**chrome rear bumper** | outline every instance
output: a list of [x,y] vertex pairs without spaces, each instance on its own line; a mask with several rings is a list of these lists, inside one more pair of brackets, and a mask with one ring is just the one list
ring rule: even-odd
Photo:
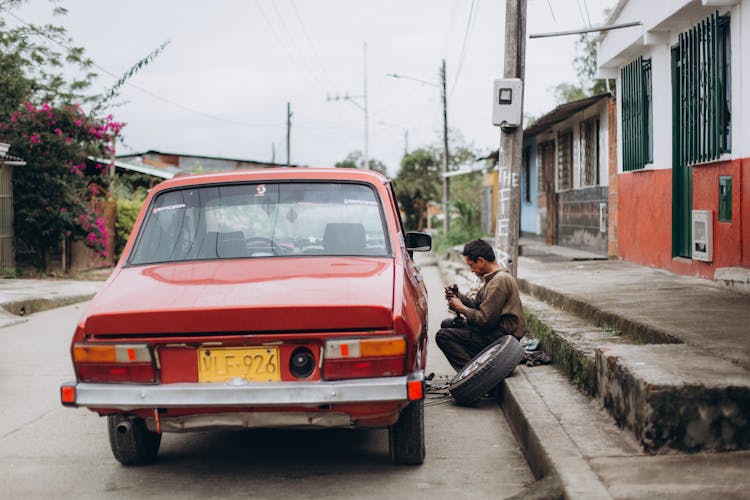
[[407,383],[424,380],[423,371],[400,377],[388,377],[334,381],[260,383],[240,381],[231,381],[224,384],[210,383],[180,383],[157,385],[82,383],[69,382],[62,387],[75,387],[75,403],[66,405],[84,407],[117,409],[125,411],[146,408],[259,406],[314,406],[328,404],[385,402],[392,401],[408,401]]

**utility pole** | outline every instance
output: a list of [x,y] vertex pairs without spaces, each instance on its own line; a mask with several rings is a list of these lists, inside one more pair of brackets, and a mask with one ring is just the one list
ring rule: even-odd
[[448,171],[449,154],[448,143],[448,129],[447,106],[446,75],[446,66],[445,59],[443,59],[440,72],[442,101],[443,107],[443,163],[442,167],[443,177],[443,194],[442,198],[444,215],[443,226],[443,231],[444,237],[448,232],[450,227],[449,198],[449,179],[447,175]]
[[291,119],[292,115],[289,102],[287,102],[287,123],[286,146],[286,166],[289,167],[290,165],[290,139],[291,123]]
[[[364,59],[364,90],[363,95],[358,95],[350,96],[347,92],[343,97],[338,94],[334,97],[327,95],[327,102],[344,100],[348,101],[364,112],[364,168],[369,170],[369,125],[367,83],[367,44],[365,41],[363,45]],[[362,99],[364,104],[359,104],[355,99]]]
[[[523,126],[507,129],[501,128],[501,149],[502,154],[499,172],[498,207],[498,218],[496,225],[495,246],[498,251],[500,263],[508,267],[513,276],[517,277],[518,244],[520,220],[520,188],[523,136]],[[526,0],[506,0],[506,18],[504,72],[504,78],[519,78],[523,83],[525,72],[526,4]],[[521,117],[523,108],[523,101],[521,101]]]
[[364,169],[370,169],[369,160],[368,141],[369,143],[368,109],[367,77],[367,44],[365,40],[363,44],[364,74],[364,113],[365,117],[364,128],[365,139],[364,150]]
[[446,80],[446,64],[444,58],[440,68],[440,82],[436,83],[394,73],[387,74],[387,76],[412,80],[427,85],[440,88],[443,108],[443,149],[442,168],[443,188],[442,203],[444,214],[443,229],[443,233],[447,234],[450,225],[449,218],[449,190],[448,165],[449,159],[448,136],[447,101]]

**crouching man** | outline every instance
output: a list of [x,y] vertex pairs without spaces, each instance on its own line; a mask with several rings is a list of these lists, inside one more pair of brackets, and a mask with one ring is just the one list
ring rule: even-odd
[[437,344],[453,367],[458,371],[487,346],[502,336],[511,335],[521,340],[525,333],[525,319],[516,281],[509,271],[496,262],[495,254],[490,244],[483,240],[474,240],[465,245],[462,254],[471,271],[482,279],[483,283],[474,299],[459,293],[455,284],[446,288],[446,297],[449,309],[461,314],[462,318],[452,318],[443,321],[436,337]]

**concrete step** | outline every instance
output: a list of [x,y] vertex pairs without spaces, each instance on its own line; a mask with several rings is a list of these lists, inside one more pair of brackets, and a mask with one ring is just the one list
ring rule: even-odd
[[728,361],[684,344],[640,344],[633,341],[655,340],[659,337],[625,336],[617,328],[603,328],[590,321],[524,294],[522,300],[527,311],[529,335],[539,338],[541,346],[552,358],[555,365],[585,393],[595,398],[612,415],[619,425],[630,430],[643,448],[648,452],[687,451],[721,451],[750,448],[750,372]]
[[555,478],[559,489],[557,493],[543,498],[568,498],[665,499],[746,498],[750,487],[750,476],[746,472],[750,466],[750,451],[695,453],[650,454],[645,452],[630,433],[620,428],[612,417],[593,399],[580,392],[553,366],[520,367],[504,381],[500,395],[501,406],[537,478]]

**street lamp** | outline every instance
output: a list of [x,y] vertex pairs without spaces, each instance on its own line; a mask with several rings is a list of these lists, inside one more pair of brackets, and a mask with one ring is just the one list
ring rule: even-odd
[[440,70],[440,83],[435,83],[408,76],[401,75],[394,73],[386,74],[390,77],[415,81],[441,89],[441,95],[443,107],[443,169],[443,196],[442,202],[444,214],[443,227],[443,234],[447,235],[449,228],[449,179],[447,175],[448,171],[448,162],[449,156],[448,139],[447,103],[446,80],[446,68],[445,59],[443,59]]

